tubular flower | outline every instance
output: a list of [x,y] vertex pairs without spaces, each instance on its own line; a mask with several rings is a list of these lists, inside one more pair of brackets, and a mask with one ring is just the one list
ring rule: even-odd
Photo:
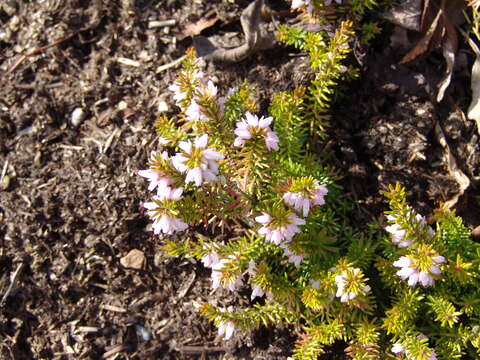
[[419,262],[409,256],[403,256],[392,264],[394,265],[392,266],[402,268],[395,273],[404,280],[408,280],[408,285],[412,287],[416,285],[419,281],[424,287],[432,286],[434,283],[435,277],[441,274],[441,271],[438,265],[446,260],[443,256],[434,256],[428,259],[420,266]]
[[279,151],[278,145],[279,139],[275,132],[270,129],[270,125],[273,119],[272,117],[261,117],[260,120],[257,116],[247,112],[244,119],[236,123],[236,128],[234,132],[237,136],[234,141],[234,146],[241,147],[245,145],[246,141],[251,139],[256,140],[263,136],[267,149],[272,150]]
[[328,192],[326,185],[321,184],[317,180],[309,186],[304,187],[295,191],[291,191],[287,192],[282,196],[286,204],[293,206],[296,211],[302,211],[304,217],[308,216],[308,214],[311,208],[316,205],[324,205],[325,203],[324,197]]
[[286,246],[280,246],[283,248],[285,256],[287,256],[289,262],[295,265],[295,267],[299,267],[301,262],[306,258],[306,254],[302,253],[299,255],[298,255],[294,253],[285,245]]
[[364,295],[371,290],[370,286],[364,283],[363,276],[359,268],[355,268],[351,271],[344,271],[339,275],[335,276],[335,281],[337,288],[336,297],[339,297],[341,302],[345,303],[350,301],[354,299],[359,295]]
[[[216,263],[212,265],[212,273],[211,277],[212,287],[215,291],[220,285],[224,285],[225,288],[231,291],[235,291],[239,287],[243,285],[243,281],[240,277],[238,278],[231,278],[225,279],[224,274],[222,270],[229,261],[228,259],[222,259]],[[222,284],[222,280],[225,282]]]
[[218,174],[218,168],[217,161],[225,158],[224,156],[210,148],[207,148],[208,136],[209,135],[205,134],[196,138],[193,145],[191,141],[182,141],[178,145],[182,151],[181,153],[177,153],[172,159],[172,165],[179,171],[186,174],[185,183],[195,183],[196,186],[200,186],[204,182],[211,182],[215,181]]
[[310,4],[310,0],[292,0],[291,8],[293,9],[297,9],[302,7],[309,6]]
[[[398,218],[392,215],[388,215],[387,219],[391,224],[384,229],[392,235],[392,242],[398,246],[399,248],[403,248],[412,245],[414,241],[410,238],[407,238],[407,230],[402,227],[398,222]],[[416,229],[418,227],[422,230],[426,231],[426,233],[429,237],[433,237],[435,234],[433,230],[427,223],[425,217],[419,214],[414,214],[414,212],[411,208],[408,214],[409,219],[409,223],[413,224]]]
[[[173,182],[173,180],[165,176],[165,174],[161,171],[155,169],[151,167],[149,169],[143,170],[138,171],[138,175],[139,175],[145,178],[149,181],[149,186],[147,190],[152,191],[157,187],[159,191],[163,191],[163,189],[170,186]],[[168,160],[169,157],[167,152],[165,150],[161,155],[161,160]],[[152,162],[157,156],[157,154],[154,150],[151,154]]]
[[[179,219],[174,217],[169,214],[167,209],[163,209],[161,205],[163,200],[165,200],[157,196],[153,196],[154,201],[150,202],[144,203],[144,207],[148,210],[153,221],[153,226],[154,234],[158,235],[162,232],[166,234],[171,234],[176,231],[183,231],[188,228],[188,224]],[[178,200],[180,195],[176,192],[171,198],[166,200]]]
[[[219,320],[221,319],[217,318],[218,324],[217,322],[218,335],[223,337],[224,340],[228,340],[232,337],[235,330],[235,324],[231,321],[223,320]],[[221,312],[226,312],[224,311],[233,312],[233,310],[230,306],[227,310],[223,309],[220,309]]]
[[305,225],[305,221],[294,214],[290,214],[289,218],[281,219],[275,219],[267,213],[262,213],[262,215],[255,218],[256,221],[263,225],[257,232],[261,235],[265,235],[267,241],[271,242],[277,245],[279,245],[284,242],[287,242],[291,240],[295,234],[301,232],[298,226]]

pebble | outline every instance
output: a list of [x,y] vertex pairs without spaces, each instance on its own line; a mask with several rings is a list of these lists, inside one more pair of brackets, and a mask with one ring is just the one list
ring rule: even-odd
[[83,122],[86,116],[86,115],[85,111],[81,108],[75,108],[71,116],[71,122],[72,126],[77,127]]
[[160,113],[164,113],[169,111],[169,106],[166,102],[162,100],[163,101],[159,101],[158,106],[158,112]]

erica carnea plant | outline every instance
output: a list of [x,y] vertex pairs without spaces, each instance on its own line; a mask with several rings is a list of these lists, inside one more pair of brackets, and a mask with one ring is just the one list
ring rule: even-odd
[[[397,185],[384,192],[390,204],[385,226],[373,226],[366,232],[356,231],[349,222],[350,201],[343,197],[336,172],[315,149],[324,137],[329,118],[329,108],[336,84],[355,73],[343,63],[350,51],[349,43],[353,34],[351,23],[345,20],[333,34],[328,30],[312,33],[296,28],[281,28],[278,38],[307,52],[315,75],[311,83],[273,96],[268,113],[259,113],[254,91],[247,83],[223,92],[202,72],[202,63],[190,49],[174,84],[169,87],[180,113],[173,118],[163,117],[155,124],[160,139],[158,148],[151,153],[147,169],[138,173],[147,179],[153,196],[143,204],[153,223],[154,234],[162,237],[167,255],[194,258],[211,271],[211,285],[214,290],[222,288],[230,291],[249,290],[250,306],[240,308],[204,303],[197,304],[199,311],[213,322],[224,340],[262,326],[288,325],[299,334],[292,356],[296,359],[317,359],[329,345],[341,340],[348,344],[346,351],[352,359],[378,359],[391,358],[420,360],[478,358],[480,305],[479,260],[480,251],[459,218],[445,210],[439,210],[429,222],[407,204],[405,190]],[[298,7],[311,5],[305,1]],[[169,235],[179,233],[175,240]]]

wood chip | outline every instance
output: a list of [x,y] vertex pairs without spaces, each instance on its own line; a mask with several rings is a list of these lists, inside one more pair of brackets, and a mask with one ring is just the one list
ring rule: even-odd
[[128,311],[124,308],[118,306],[106,304],[102,304],[100,307],[100,308],[105,310],[114,312],[123,313],[127,312]]
[[138,61],[126,58],[120,57],[116,59],[118,62],[124,65],[136,67],[140,67],[141,64]]
[[171,19],[169,20],[159,20],[149,21],[148,26],[149,29],[157,28],[162,27],[171,27],[176,25],[176,21],[175,19]]

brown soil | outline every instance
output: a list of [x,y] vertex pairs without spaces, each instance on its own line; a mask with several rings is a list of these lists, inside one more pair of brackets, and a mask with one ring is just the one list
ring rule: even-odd
[[[163,240],[153,237],[140,203],[149,197],[145,181],[135,173],[145,167],[147,157],[155,145],[154,123],[159,114],[158,105],[163,101],[172,104],[168,87],[175,78],[176,68],[158,72],[159,67],[181,57],[192,40],[174,41],[183,26],[213,12],[220,20],[207,34],[236,32],[237,41],[241,34],[239,15],[249,1],[141,0],[79,0],[31,2],[8,0],[0,11],[0,168],[6,171],[0,194],[0,296],[8,294],[0,311],[0,357],[6,359],[97,359],[102,358],[133,359],[287,359],[295,340],[288,329],[261,329],[228,342],[219,341],[213,325],[196,312],[194,301],[218,301],[218,294],[210,294],[210,271],[190,261],[164,257],[159,249]],[[420,63],[415,67],[389,67],[396,59],[385,46],[365,61],[361,83],[348,85],[356,95],[354,104],[348,96],[336,102],[329,146],[335,153],[338,167],[345,173],[345,189],[360,202],[352,217],[360,226],[380,215],[385,205],[377,190],[398,180],[410,190],[411,200],[426,216],[441,201],[447,201],[458,189],[441,159],[442,152],[433,135],[434,124],[440,120],[462,169],[473,182],[467,194],[460,198],[459,211],[473,228],[480,220],[468,214],[477,211],[478,199],[474,194],[479,174],[477,131],[473,124],[454,117],[456,105],[465,108],[465,77],[457,76],[450,93],[460,95],[439,105],[432,101],[429,89],[412,81],[422,75],[428,84],[442,66],[438,58]],[[207,73],[216,77],[222,91],[239,84],[245,78],[257,86],[260,103],[264,109],[273,92],[290,88],[307,76],[305,57],[292,57],[286,49],[278,47],[233,65],[208,64]],[[147,259],[141,271],[125,268],[119,261],[133,249],[141,250]],[[176,27],[148,29],[149,20],[177,19]],[[71,123],[71,115],[79,107],[85,114],[78,127]],[[246,304],[248,297],[220,294],[231,303]],[[135,59],[139,66],[124,65],[119,58]],[[38,52],[16,63],[33,48]],[[10,291],[11,275],[20,268]],[[335,359],[336,350],[326,358]]]

